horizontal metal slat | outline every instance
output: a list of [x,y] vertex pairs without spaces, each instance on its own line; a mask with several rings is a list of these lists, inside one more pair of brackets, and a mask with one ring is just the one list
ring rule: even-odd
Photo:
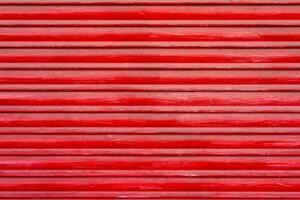
[[273,49],[282,48],[300,48],[300,42],[253,42],[249,43],[241,42],[0,42],[0,48],[27,48],[32,49],[55,48],[166,48],[170,49],[175,48],[275,48]]
[[[259,27],[254,28],[214,27],[187,27],[184,29],[177,27],[172,27],[168,28],[164,27],[157,28],[153,27],[145,27],[133,29],[127,27],[119,28],[121,27],[84,28],[66,27],[46,28],[19,27],[17,28],[3,28],[0,37],[0,47],[22,48],[41,48],[45,47],[52,48],[79,48],[127,48],[145,48],[158,47],[171,48],[180,47],[184,48],[191,47],[215,47],[213,48],[236,47],[252,48],[259,47],[286,48],[291,47],[295,48],[300,46],[299,39],[299,28],[280,28],[276,27],[271,28]],[[227,34],[228,31],[232,34]],[[240,41],[247,41],[246,43]]]
[[245,192],[250,191],[283,192],[298,192],[300,185],[298,178],[288,179],[290,178],[249,178],[245,179],[237,178],[220,178],[216,179],[210,178],[134,178],[79,178],[81,179],[73,178],[26,178],[18,178],[13,181],[9,181],[12,179],[0,178],[0,191],[19,191],[17,190],[30,191],[220,191],[227,191],[231,192],[236,191],[240,191]]
[[300,150],[296,149],[27,149],[21,148],[17,149],[13,149],[0,149],[0,156],[57,156],[157,156],[161,157],[166,156],[222,156],[279,156],[300,156]]
[[166,149],[170,148],[177,149],[224,149],[228,148],[229,149],[276,149],[276,148],[283,149],[296,149],[300,147],[300,136],[286,135],[277,136],[271,135],[254,135],[245,136],[229,135],[203,135],[199,136],[191,135],[162,135],[156,136],[142,135],[132,135],[128,136],[124,135],[118,135],[114,136],[110,135],[104,136],[86,136],[82,135],[72,136],[44,136],[38,135],[34,136],[30,135],[25,136],[15,135],[1,135],[0,149],[15,148],[27,148],[32,149],[36,148],[45,149],[49,148],[76,149],[90,149],[88,148],[99,149],[127,149]]
[[47,199],[51,198],[60,199],[69,198],[92,199],[98,198],[115,199],[123,199],[127,198],[140,199],[180,199],[197,199],[201,198],[210,199],[232,199],[239,200],[247,198],[248,199],[264,199],[262,200],[271,199],[277,199],[286,200],[297,199],[300,194],[299,192],[217,192],[219,193],[213,192],[136,192],[138,191],[130,192],[89,192],[82,192],[78,191],[66,192],[49,191],[43,192],[21,192],[14,191],[10,192],[0,192],[0,197],[5,199],[6,198],[12,199],[15,198],[19,199],[22,198]]
[[300,113],[300,109],[299,106],[240,106],[236,107],[230,106],[0,106],[0,112],[7,113],[126,113],[188,113],[250,113]]
[[300,178],[300,172],[296,170],[229,170],[166,170],[108,170],[0,170],[0,177],[11,177],[9,176],[18,177],[148,177],[152,178],[159,177],[184,177],[191,178],[195,177],[214,178],[231,178],[235,177],[246,178],[273,177],[278,178],[282,177],[283,178]]
[[146,20],[238,20],[299,20],[300,18],[299,10],[300,6],[296,5],[290,6],[280,6],[276,5],[268,6],[209,6],[201,5],[203,6],[58,6],[1,6],[0,11],[0,20],[68,20]]
[[168,49],[38,49],[40,50],[32,49],[0,49],[0,63],[55,63],[59,62],[66,63],[78,62],[85,63],[119,63],[168,63],[172,62],[177,63],[274,63],[300,63],[300,49],[279,49],[275,50],[269,49],[172,49],[172,52]]
[[177,92],[171,92],[167,93],[161,92],[84,92],[50,92],[52,93],[44,92],[0,92],[0,105],[3,106],[64,106],[62,105],[69,106],[122,106],[231,106],[235,105],[244,106],[299,106],[300,102],[300,97],[299,93],[293,92],[270,92],[252,93],[244,92],[240,93],[236,92],[187,92],[183,93]]
[[165,70],[131,71],[117,70],[109,71],[86,70],[84,71],[80,70],[64,71],[63,70],[57,71],[52,70],[46,71],[45,70],[39,71],[35,70],[29,71],[18,71],[14,70],[10,71],[0,71],[0,84],[78,84],[146,84],[144,85],[153,84],[176,84],[180,85],[197,84],[271,84],[300,84],[300,71],[294,70],[285,71],[255,70],[177,70]]
[[50,156],[46,157],[36,156],[26,156],[22,157],[18,156],[4,156],[0,158],[0,170],[59,170],[78,170],[82,169],[97,170],[300,170],[300,160],[296,157],[277,156],[275,157],[258,157],[232,156],[234,157],[226,156],[211,156],[205,157],[201,156],[189,157],[171,157],[167,156],[163,157],[135,156],[121,156],[91,156],[87,157],[77,156]]
[[[233,92],[296,92],[300,91],[300,85],[295,85],[283,84],[279,85],[275,84],[270,84],[266,85],[256,84],[241,85],[237,84],[219,84],[209,85],[203,84],[195,85],[180,85],[174,84],[170,85],[152,84],[148,85],[142,84],[135,85],[121,84],[107,84],[103,85],[99,84],[52,84],[48,85],[44,84],[0,84],[0,91],[3,92],[168,92]],[[19,107],[15,107],[16,110],[23,110]],[[70,110],[67,107],[62,109]],[[8,106],[7,111],[11,110]],[[88,111],[92,109],[86,108]],[[1,110],[4,108],[0,106]],[[121,108],[116,108],[116,110],[120,109]],[[107,109],[111,111],[113,109]],[[100,109],[95,108],[96,110]],[[54,110],[57,108],[53,108]]]
[[47,113],[41,114],[30,114],[16,113],[6,114],[0,113],[0,126],[5,127],[300,127],[300,114],[250,114],[189,114],[169,114],[165,113],[155,114],[110,114],[101,114],[97,113],[91,114],[62,114],[64,113],[52,114]]
[[[110,69],[117,70],[164,70],[189,70],[218,69],[223,69],[230,70],[228,69],[239,70],[247,70],[245,69],[254,70],[296,70],[300,69],[300,64],[296,63],[169,63],[107,63],[76,63],[72,62],[68,63],[26,63],[0,63],[0,69],[3,70],[54,70],[80,70],[106,70]],[[35,49],[35,51],[40,51],[40,49]]]
[[163,27],[161,26],[170,27],[257,27],[261,26],[272,27],[300,27],[300,20],[296,20],[290,19],[292,20],[101,20],[39,20],[0,20],[0,27],[63,27],[113,27],[111,26],[120,27]]
[[121,127],[123,128],[117,127],[0,127],[0,134],[3,135],[13,134],[16,135],[148,135],[146,134],[155,135],[167,134],[170,135],[208,135],[206,134],[215,135],[300,135],[300,128],[294,127],[288,127],[290,128],[283,127],[277,128],[279,127],[249,127],[245,128],[237,127],[197,127],[147,127]]

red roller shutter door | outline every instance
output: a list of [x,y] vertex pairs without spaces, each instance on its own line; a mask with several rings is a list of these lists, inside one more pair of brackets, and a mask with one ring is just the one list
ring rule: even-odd
[[187,0],[1,0],[0,8],[0,199],[300,199],[300,10],[300,0]]

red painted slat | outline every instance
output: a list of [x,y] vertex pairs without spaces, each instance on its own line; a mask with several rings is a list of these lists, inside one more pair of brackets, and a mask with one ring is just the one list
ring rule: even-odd
[[82,192],[78,191],[66,192],[52,192],[48,191],[44,192],[19,192],[14,191],[10,192],[0,192],[0,198],[7,198],[11,199],[18,198],[16,199],[26,198],[39,199],[60,198],[58,199],[68,198],[93,199],[97,198],[106,199],[126,199],[130,198],[135,199],[171,199],[207,199],[233,199],[237,200],[252,199],[264,199],[262,200],[271,199],[278,199],[285,200],[298,199],[300,194],[299,192],[136,192],[138,191],[130,192],[89,192]]
[[[75,62],[67,63],[6,63],[8,62],[2,63],[0,61],[0,69],[3,70],[52,70],[56,69],[57,70],[79,70],[106,70],[110,69],[117,70],[159,70],[163,69],[172,70],[176,70],[207,69],[213,70],[218,69],[224,69],[228,70],[232,69],[245,70],[249,69],[252,70],[300,70],[300,65],[297,63],[73,63]],[[35,51],[40,51],[40,49],[35,49]]]
[[255,27],[259,26],[272,27],[299,27],[300,23],[300,20],[0,20],[0,27],[113,27],[111,26],[120,27],[163,27],[161,26],[170,27],[232,27]]
[[53,6],[1,6],[0,11],[0,20],[37,20],[35,19],[44,20],[238,20],[300,20],[299,5],[287,6],[207,6],[203,6],[59,6],[61,7]]
[[0,106],[0,112],[9,113],[300,113],[300,109],[299,106],[240,106],[236,107],[228,106]]
[[251,93],[243,92],[245,93],[229,92],[201,92],[197,93],[193,92],[187,92],[183,94],[179,92],[168,92],[167,95],[162,92],[158,92],[154,93],[150,92],[114,92],[110,93],[106,92],[50,92],[52,93],[44,92],[2,92],[0,95],[0,105],[5,106],[23,105],[26,106],[36,106],[40,105],[49,106],[59,106],[63,105],[84,106],[90,105],[107,106],[230,106],[234,105],[245,106],[299,106],[300,102],[300,97],[299,93],[289,92],[269,92]]
[[0,41],[27,41],[25,42],[34,41],[77,41],[75,42],[84,41],[118,41],[122,42],[127,41],[146,41],[151,44],[150,41],[193,41],[193,43],[197,41],[248,41],[246,42],[255,41],[300,41],[300,28],[296,27],[284,28],[280,27],[268,28],[263,27],[247,28],[223,27],[211,28],[213,27],[192,27],[182,28],[174,27],[168,28],[164,27],[156,28],[144,27],[132,29],[128,27],[120,28],[113,27],[93,28],[78,28],[72,27],[46,28],[25,28],[1,28]]
[[30,134],[35,135],[104,135],[144,135],[159,135],[163,134],[172,135],[208,135],[206,134],[215,135],[300,135],[300,129],[295,127],[283,128],[274,127],[270,128],[266,127],[245,128],[237,127],[232,128],[226,127],[219,128],[217,127],[201,127],[197,128],[193,127],[182,127],[178,128],[174,127],[156,127],[158,128],[136,127],[132,128],[124,127],[121,128],[117,127],[113,128],[109,127],[100,128],[96,127],[54,127],[56,128],[46,127],[41,128],[33,127],[1,127],[0,130],[1,135],[7,135],[8,133],[16,135]]
[[222,135],[218,136],[207,135],[195,136],[162,135],[156,136],[151,136],[147,135],[139,136],[134,135],[128,136],[122,135],[114,136],[110,135],[104,136],[85,136],[81,135],[73,136],[21,136],[13,135],[9,136],[1,135],[0,148],[42,148],[64,148],[71,149],[75,147],[78,148],[110,148],[114,149],[135,148],[153,149],[160,148],[166,149],[171,148],[202,149],[220,149],[224,148],[245,149],[274,149],[278,148],[285,149],[296,149],[300,147],[300,136],[289,136],[285,135],[277,136],[233,136],[226,136]]
[[0,170],[0,176],[3,177],[61,177],[148,177],[152,178],[159,177],[184,177],[191,178],[195,177],[214,178],[253,178],[265,177],[286,178],[300,178],[300,172],[296,170],[232,170],[170,170],[108,170]]
[[182,85],[191,84],[300,84],[300,75],[297,70],[293,71],[247,70],[197,70],[199,71],[193,70],[170,70],[142,71],[115,71],[86,71],[74,71],[76,70],[68,71],[38,71],[0,71],[0,84],[78,84],[146,84],[144,85],[153,84],[178,84]]
[[297,49],[279,49],[275,51],[271,49],[172,49],[172,52],[168,49],[151,49],[151,51],[144,49],[38,49],[40,50],[32,49],[0,49],[0,62],[5,63],[19,63],[23,62],[28,63],[55,63],[60,62],[65,63],[76,62],[91,63],[95,62],[104,63],[114,63],[118,62],[123,63],[167,63],[171,62],[178,63],[268,63],[272,62],[277,63],[300,63],[300,51]]
[[21,178],[17,179],[13,182],[6,178],[0,178],[0,191],[16,191],[20,190],[31,191],[220,191],[241,191],[243,192],[250,191],[281,192],[298,192],[300,186],[299,179],[277,178],[268,178],[267,180],[263,178],[250,178],[246,179],[234,178],[227,179],[221,178],[217,179],[201,178],[157,178],[89,178],[70,178],[66,179],[62,178]]
[[40,169],[38,170],[54,169],[69,170],[74,169],[78,170],[81,169],[116,170],[300,170],[300,160],[296,157],[230,157],[226,156],[206,157],[161,157],[145,157],[141,156],[135,157],[120,157],[116,156],[112,157],[106,156],[101,157],[91,156],[87,157],[73,156],[63,157],[65,156],[57,157],[40,157],[36,156],[30,157],[19,157],[14,156],[14,157],[5,156],[0,158],[0,170],[29,170]]
[[[300,150],[296,149],[23,149],[15,149],[11,148],[7,150],[5,149],[0,149],[0,156],[300,156]],[[85,177],[85,174],[80,175]]]
[[300,127],[300,114],[218,114],[169,114],[165,113],[159,114],[90,114],[51,114],[47,113],[39,114],[22,114],[24,113],[16,114],[4,114],[0,113],[0,126],[5,127]]
[[241,42],[0,42],[0,48],[30,48],[28,49],[36,48],[34,49],[41,48],[209,48],[269,48],[275,48],[273,49],[282,48],[300,48],[300,42],[293,42],[295,43],[287,42],[253,42],[249,43]]
[[3,135],[13,134],[16,135],[148,135],[146,134],[155,135],[159,135],[163,134],[172,135],[212,135],[300,135],[300,128],[291,127],[287,128],[281,127],[280,128],[276,127],[254,127],[256,128],[247,127],[247,129],[239,127],[224,127],[220,128],[216,127],[212,128],[212,127],[153,127],[133,127],[135,128],[121,127],[123,128],[117,127],[114,128],[110,127],[61,127],[22,127],[0,127],[0,134]]
[[[48,85],[42,84],[30,84],[26,85],[16,84],[0,84],[0,91],[3,92],[104,92],[102,91],[109,92],[171,92],[296,92],[300,91],[300,85],[296,85],[282,84],[278,85],[274,84],[263,85],[259,84],[249,84],[245,85],[231,84],[217,84],[209,85],[203,84],[195,85],[181,85],[173,84],[169,85],[155,84],[156,85],[150,84],[129,85],[127,84],[64,84],[52,84]],[[17,110],[23,110],[19,107],[13,107]],[[286,108],[285,109],[291,110],[292,107]],[[51,108],[56,109],[54,107],[49,108],[47,109],[51,110]],[[23,109],[31,109],[27,107]],[[253,107],[254,111],[257,108]],[[38,109],[40,107],[34,106]],[[5,108],[9,111],[11,109]],[[62,108],[67,110],[69,108]],[[231,108],[234,109],[239,109],[237,108]],[[139,109],[146,108],[144,107]],[[110,108],[107,110],[111,110]],[[117,110],[120,108],[116,108]]]

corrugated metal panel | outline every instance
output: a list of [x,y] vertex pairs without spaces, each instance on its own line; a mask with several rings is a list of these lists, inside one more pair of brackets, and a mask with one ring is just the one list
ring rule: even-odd
[[125,0],[1,0],[0,5],[0,187],[0,199],[232,199],[300,199],[300,0]]

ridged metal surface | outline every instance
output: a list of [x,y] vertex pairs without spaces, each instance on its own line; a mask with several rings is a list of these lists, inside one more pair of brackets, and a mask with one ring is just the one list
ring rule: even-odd
[[300,0],[294,0],[139,0],[1,0],[0,5],[0,199],[283,199],[300,199]]

